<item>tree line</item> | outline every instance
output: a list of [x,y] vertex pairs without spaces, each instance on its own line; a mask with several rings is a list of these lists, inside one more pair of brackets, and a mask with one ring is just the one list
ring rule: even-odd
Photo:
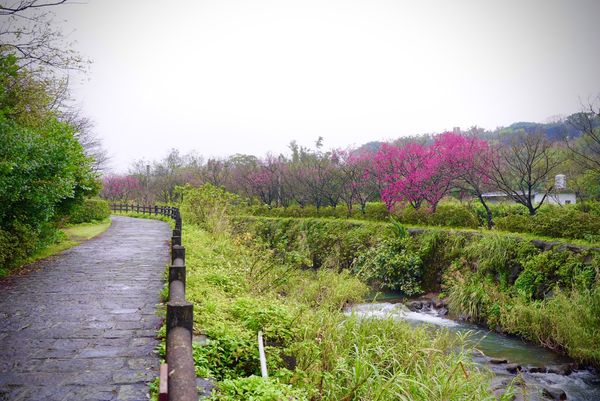
[[[150,163],[139,161],[132,166],[128,174],[105,176],[102,195],[111,200],[150,202],[171,202],[178,199],[177,186],[188,184],[195,187],[207,182],[250,199],[256,199],[269,207],[284,207],[294,204],[303,207],[307,205],[337,207],[341,205],[347,208],[349,214],[357,207],[364,212],[367,203],[381,199],[390,209],[407,205],[414,208],[427,207],[434,212],[441,199],[450,194],[460,197],[472,197],[482,203],[488,214],[488,226],[494,224],[484,193],[499,190],[515,202],[524,206],[533,215],[554,189],[554,173],[566,173],[569,177],[569,184],[580,197],[597,197],[600,174],[599,110],[592,104],[588,110],[570,116],[567,122],[581,132],[578,137],[553,140],[540,131],[531,133],[524,130],[500,131],[495,137],[476,129],[465,132],[452,132],[401,139],[393,142],[355,148],[324,150],[322,137],[318,139],[312,149],[291,142],[288,154],[257,156],[239,154],[226,158],[211,158],[206,160],[195,154],[182,155],[175,149],[163,160]],[[543,197],[541,202],[534,200],[537,192]]]

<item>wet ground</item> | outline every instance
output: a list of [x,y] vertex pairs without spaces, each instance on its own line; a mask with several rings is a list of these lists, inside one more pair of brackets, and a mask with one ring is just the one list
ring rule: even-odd
[[158,343],[154,334],[162,322],[156,311],[160,291],[163,285],[163,273],[169,257],[168,242],[171,233],[168,224],[163,222],[118,216],[112,218],[112,225],[105,233],[65,252],[32,265],[32,271],[0,282],[0,401],[43,400],[53,401],[82,400],[148,400],[148,383],[158,375],[159,360],[154,350]]

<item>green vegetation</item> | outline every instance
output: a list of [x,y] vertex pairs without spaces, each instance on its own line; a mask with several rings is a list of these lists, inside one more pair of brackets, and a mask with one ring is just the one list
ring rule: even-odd
[[70,212],[66,219],[71,224],[87,223],[94,221],[101,221],[107,219],[110,215],[109,203],[105,200],[92,198],[93,199],[86,199],[81,203],[74,206]]
[[68,238],[75,241],[81,241],[88,240],[104,232],[110,227],[111,223],[110,219],[107,218],[102,220],[91,223],[82,223],[74,225],[70,225],[62,229],[63,232],[65,232]]
[[[46,258],[52,256],[79,244],[84,241],[92,238],[104,232],[109,228],[111,223],[109,219],[104,220],[91,223],[83,223],[74,225],[70,225],[60,230],[56,230],[56,234],[53,238],[55,242],[50,242],[28,257],[23,261],[23,265],[32,263]],[[0,277],[4,277],[11,272],[7,269],[0,269]]]
[[600,338],[596,335],[600,329],[600,254],[597,250],[573,249],[558,247],[543,253],[528,243],[504,236],[473,239],[466,247],[462,258],[458,259],[444,272],[444,290],[449,296],[450,309],[453,313],[502,331],[518,335],[547,347],[568,354],[580,361],[600,365]]
[[121,215],[130,217],[146,219],[152,219],[166,222],[173,226],[174,226],[174,223],[172,219],[168,217],[160,215],[146,213],[136,212],[110,212],[117,215]]
[[20,265],[30,256],[50,245],[58,243],[63,239],[56,223],[66,219],[73,209],[83,202],[84,198],[96,194],[100,188],[91,167],[92,160],[87,157],[76,137],[76,128],[62,120],[55,109],[55,98],[52,92],[53,82],[45,80],[19,65],[16,57],[0,49],[0,162],[0,268],[4,275],[12,268]]
[[599,287],[600,277],[600,253],[597,249],[557,244],[545,253],[520,235],[430,228],[410,237],[399,235],[395,224],[331,219],[238,217],[240,225],[262,239],[275,254],[299,261],[306,267],[315,268],[324,267],[347,268],[378,287],[400,289],[408,296],[431,291],[442,291],[448,298],[451,313],[500,331],[515,334],[573,357],[583,362],[599,365],[600,337],[594,334],[600,331]]
[[417,253],[410,249],[411,240],[408,231],[396,221],[392,221],[393,235],[383,239],[376,245],[357,257],[354,265],[354,269],[359,277],[363,278],[367,282],[376,282],[382,288],[400,291],[408,296],[416,295],[422,292],[421,286],[423,273],[423,262]]
[[[293,219],[228,218],[239,209],[212,186],[187,190],[182,207],[185,222],[183,235],[186,247],[187,282],[186,297],[195,304],[194,315],[195,329],[208,336],[207,344],[194,344],[194,357],[198,375],[215,379],[219,386],[212,398],[216,400],[306,400],[397,399],[401,400],[494,399],[488,392],[489,374],[480,371],[471,361],[463,340],[446,332],[432,333],[424,329],[413,329],[406,323],[390,320],[367,320],[342,314],[342,307],[348,303],[362,301],[369,288],[346,269],[354,253],[367,251],[384,233],[373,238],[374,229],[386,227],[380,223],[357,223],[348,230],[348,223],[340,221],[315,221],[313,225],[298,227],[303,223]],[[260,378],[256,336],[259,329],[264,332],[269,373],[269,380]],[[306,236],[303,242],[295,243],[300,235]]]
[[[253,206],[248,209],[247,213],[257,216],[274,217],[351,219],[377,221],[386,221],[393,216],[401,223],[412,226],[430,226],[478,229],[486,226],[486,210],[478,203],[461,203],[451,200],[446,200],[438,205],[434,214],[425,207],[417,209],[410,207],[398,208],[390,213],[382,202],[371,202],[366,205],[364,214],[355,209],[349,217],[346,209],[339,207],[316,207],[309,205],[304,207],[292,206],[285,208],[269,208],[261,206]],[[554,238],[576,239],[591,243],[600,243],[600,202],[588,201],[574,205],[543,205],[535,216],[530,216],[525,206],[510,204],[489,205],[494,219],[496,230]]]

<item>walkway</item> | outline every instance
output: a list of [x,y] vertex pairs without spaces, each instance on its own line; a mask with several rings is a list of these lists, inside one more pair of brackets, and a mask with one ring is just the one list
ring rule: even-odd
[[154,351],[157,344],[155,333],[162,321],[156,314],[165,266],[168,262],[170,230],[166,222],[114,216],[112,226],[103,234],[59,255],[37,263],[33,272],[0,283],[0,401],[41,400],[148,400],[148,385],[158,374],[159,360]]

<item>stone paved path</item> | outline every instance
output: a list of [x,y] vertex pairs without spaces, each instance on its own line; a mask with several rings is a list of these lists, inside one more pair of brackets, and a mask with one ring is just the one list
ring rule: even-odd
[[148,382],[157,377],[159,360],[153,350],[157,344],[154,335],[162,320],[155,314],[162,283],[163,272],[168,261],[170,229],[166,222],[114,216],[112,226],[103,234],[61,254],[38,263],[35,271],[0,283],[0,401],[41,400],[147,400]]

